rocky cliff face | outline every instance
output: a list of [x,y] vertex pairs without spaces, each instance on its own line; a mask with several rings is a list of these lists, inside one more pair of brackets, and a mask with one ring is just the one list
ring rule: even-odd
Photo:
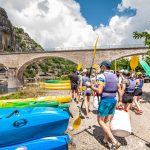
[[22,28],[15,27],[13,26],[8,18],[6,11],[2,8],[0,6],[0,50],[1,52],[6,51],[11,52],[15,51],[20,52],[37,51],[43,51],[43,48],[32,39],[30,37],[27,33],[26,34]]
[[4,51],[6,48],[10,48],[10,46],[13,50],[14,49],[13,44],[14,41],[13,36],[13,27],[11,23],[8,18],[6,11],[2,8],[0,8],[0,51]]
[[15,43],[16,41],[15,46],[16,44],[15,49],[15,51],[27,52],[30,51],[44,51],[44,49],[37,43],[32,39],[30,37],[27,33],[26,34],[22,28],[14,27]]

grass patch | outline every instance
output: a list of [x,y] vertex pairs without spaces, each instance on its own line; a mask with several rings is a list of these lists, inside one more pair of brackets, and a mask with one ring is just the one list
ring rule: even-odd
[[27,86],[22,90],[20,90],[16,92],[5,96],[1,96],[0,99],[1,100],[15,99],[19,99],[32,98],[42,96],[46,95],[45,94],[45,90],[42,89],[37,86]]

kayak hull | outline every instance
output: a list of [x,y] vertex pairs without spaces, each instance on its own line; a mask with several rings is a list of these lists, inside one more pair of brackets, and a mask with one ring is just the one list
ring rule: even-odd
[[[14,109],[16,108],[4,109],[0,109],[0,127],[1,125],[0,132],[0,147],[2,147],[11,145],[24,142],[30,140],[51,136],[55,136],[62,135],[66,130],[68,125],[69,117],[68,112],[64,111],[63,109],[55,108],[50,108],[40,107],[38,108],[20,108]],[[14,113],[12,116],[11,113],[17,111],[18,111],[18,113]]]
[[51,101],[63,103],[67,103],[70,102],[71,98],[71,96],[69,95],[65,95],[67,96],[52,96],[42,97],[34,98],[20,99],[5,100],[0,100],[0,104],[7,102],[16,102],[31,101]]
[[44,83],[44,85],[49,87],[53,87],[66,86],[71,86],[71,83],[54,83],[56,84],[50,83]]
[[[57,87],[44,86],[45,89],[50,90],[70,90],[71,88],[71,86],[55,86]],[[41,88],[43,88],[42,86]]]
[[65,104],[56,102],[46,101],[36,101],[34,102],[26,101],[24,102],[9,102],[0,104],[0,108],[27,108],[42,107],[48,107],[63,108],[69,108],[69,104]]
[[46,80],[45,83],[70,83],[70,80]]
[[19,144],[10,146],[8,147],[4,147],[0,149],[2,150],[39,150],[37,149],[42,150],[65,150],[69,149],[67,148],[70,141],[70,139],[68,135],[61,135],[63,136],[52,137],[48,137],[35,140],[26,142],[24,143]]

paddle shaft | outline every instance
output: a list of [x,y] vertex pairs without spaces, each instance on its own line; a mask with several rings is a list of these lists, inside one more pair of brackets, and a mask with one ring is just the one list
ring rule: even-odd
[[[90,78],[92,72],[94,61],[95,57],[93,57],[92,62],[90,69],[89,76],[88,77]],[[84,101],[85,99],[85,95],[81,104],[81,109],[82,111]]]

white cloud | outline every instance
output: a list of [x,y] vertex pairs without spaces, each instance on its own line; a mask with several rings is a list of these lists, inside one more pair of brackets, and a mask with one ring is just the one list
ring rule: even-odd
[[87,24],[85,18],[81,15],[80,11],[80,7],[78,3],[73,0],[6,0],[1,0],[0,5],[5,8],[12,23],[17,26],[22,26],[30,35],[34,39],[46,48],[59,47],[66,47],[81,46],[86,47],[93,44],[93,42],[96,38],[97,33],[100,35],[101,45],[111,45],[118,44],[116,45],[125,44],[131,44],[141,42],[141,40],[134,40],[132,37],[132,33],[135,31],[150,31],[149,12],[150,1],[148,0],[132,0],[122,0],[122,3],[118,5],[118,11],[122,12],[128,9],[136,9],[136,15],[131,17],[127,16],[120,16],[114,15],[111,19],[108,26],[101,25],[94,30],[92,26]]
[[29,34],[37,41],[41,43],[45,48],[54,47],[63,47],[82,46],[86,46],[91,45],[91,43],[96,36],[95,32],[93,30],[92,26],[87,24],[85,19],[81,16],[80,12],[80,8],[79,4],[72,0],[35,0],[29,1],[31,0],[26,0],[28,4],[27,7],[21,8],[18,7],[19,4],[16,2],[20,2],[20,0],[15,0],[15,4],[13,0],[7,0],[7,3],[3,2],[6,0],[2,0],[2,5],[6,10],[10,19],[14,25],[19,26],[24,26],[24,27]]
[[134,40],[132,35],[134,31],[141,31],[139,32],[146,31],[150,31],[149,12],[150,1],[148,0],[144,0],[144,3],[143,0],[122,0],[122,3],[118,5],[118,10],[121,12],[125,11],[127,9],[136,9],[136,13],[135,16],[130,17],[126,16],[120,16],[122,17],[116,16],[112,17],[110,21],[108,26],[101,26],[95,31],[97,32],[101,35],[102,39],[102,43],[103,45],[107,44],[111,45],[118,44],[118,45],[122,44],[127,45],[125,44],[130,44],[143,43],[143,40]]

